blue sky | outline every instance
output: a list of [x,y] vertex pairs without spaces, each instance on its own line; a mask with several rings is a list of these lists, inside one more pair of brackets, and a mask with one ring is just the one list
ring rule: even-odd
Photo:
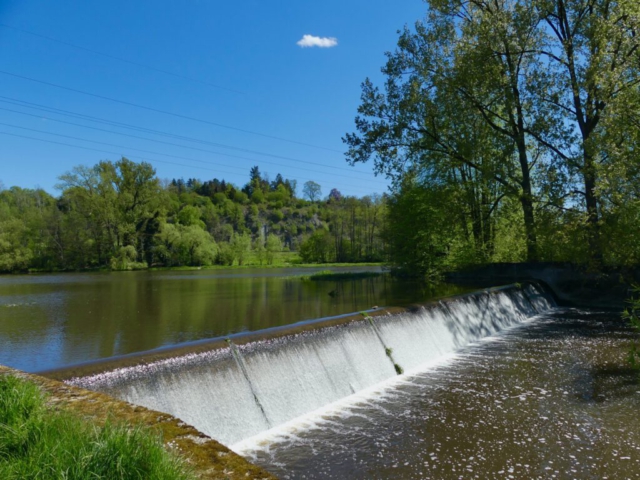
[[[278,173],[298,181],[298,195],[307,179],[319,182],[325,195],[334,187],[344,194],[360,196],[387,190],[387,181],[373,175],[370,165],[349,167],[344,159],[343,135],[354,130],[354,119],[359,102],[360,84],[367,76],[380,85],[384,52],[394,49],[398,30],[424,16],[427,6],[419,0],[327,0],[319,2],[246,0],[229,2],[207,0],[82,2],[65,0],[0,0],[0,180],[5,186],[40,187],[54,194],[57,177],[77,165],[92,165],[103,159],[116,160],[122,155],[136,161],[146,160],[153,164],[160,178],[223,178],[240,186],[246,184],[250,167],[257,165],[273,179]],[[330,47],[303,47],[297,44],[306,35],[315,36],[305,43],[337,44]]]

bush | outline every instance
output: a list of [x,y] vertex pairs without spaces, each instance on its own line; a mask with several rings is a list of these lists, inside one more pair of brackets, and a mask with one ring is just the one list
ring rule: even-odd
[[118,250],[116,256],[111,257],[110,262],[110,268],[113,270],[133,270],[146,269],[148,266],[146,262],[137,262],[137,252],[134,246],[130,245],[122,247]]

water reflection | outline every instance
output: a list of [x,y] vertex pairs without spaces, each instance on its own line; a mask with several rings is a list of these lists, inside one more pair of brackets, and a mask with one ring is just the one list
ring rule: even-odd
[[[225,270],[137,272],[12,276],[0,277],[0,363],[29,371],[36,371],[116,355],[136,352],[182,342],[214,337],[247,330],[252,331],[317,318],[364,310],[376,305],[405,305],[434,297],[461,293],[461,288],[449,285],[430,290],[415,282],[393,280],[385,276],[338,282],[321,282],[301,281],[296,275],[309,274],[322,269],[248,269],[244,270]],[[368,271],[380,268],[331,269],[337,271]]]

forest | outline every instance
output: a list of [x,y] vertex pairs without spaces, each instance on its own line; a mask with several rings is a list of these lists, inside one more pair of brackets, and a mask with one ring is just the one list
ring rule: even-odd
[[397,48],[387,54],[383,86],[364,80],[355,131],[344,136],[349,163],[373,161],[376,171],[393,180],[393,191],[388,204],[388,247],[396,264],[424,275],[449,267],[475,263],[536,261],[569,262],[595,268],[637,266],[640,260],[640,157],[640,3],[635,0],[429,0],[427,17],[400,32]]
[[299,261],[309,263],[379,262],[383,260],[384,248],[381,232],[385,218],[385,197],[375,195],[359,198],[344,196],[335,188],[323,200],[320,185],[310,180],[302,187],[304,199],[296,196],[296,183],[277,175],[272,182],[256,166],[251,169],[249,182],[242,188],[218,179],[203,182],[197,179],[161,181],[151,165],[145,162],[137,163],[124,158],[116,162],[102,161],[92,167],[80,166],[60,176],[57,188],[62,192],[57,198],[40,189],[13,187],[0,191],[0,271],[7,272],[100,269],[126,270],[159,267],[225,265],[271,265],[281,252],[298,252]]
[[127,269],[157,266],[234,265],[272,263],[279,252],[297,252],[300,262],[387,262],[401,272],[419,276],[436,276],[444,270],[497,262],[569,262],[593,269],[632,267],[640,264],[640,3],[635,0],[429,0],[425,18],[400,32],[396,50],[388,52],[381,87],[365,79],[354,130],[344,136],[347,163],[373,162],[374,172],[391,180],[390,192],[359,198],[343,196],[335,189],[325,198],[314,181],[306,182],[299,198],[296,182],[277,176],[272,182],[254,166],[243,188],[216,179],[203,182],[197,179],[160,181],[151,165],[127,160],[103,161],[92,167],[79,167],[60,176],[59,198],[42,191],[13,187],[0,192],[0,272],[100,268]]

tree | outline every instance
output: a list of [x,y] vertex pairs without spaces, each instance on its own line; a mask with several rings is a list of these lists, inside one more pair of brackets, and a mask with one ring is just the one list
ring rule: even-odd
[[629,120],[640,115],[640,104],[638,100],[638,85],[640,81],[640,8],[636,0],[622,0],[614,2],[607,0],[541,0],[536,4],[546,27],[545,42],[539,52],[548,62],[554,81],[552,94],[539,99],[550,105],[559,117],[570,126],[571,142],[543,139],[563,161],[569,171],[581,176],[582,188],[572,189],[571,194],[584,204],[591,255],[596,262],[601,262],[604,254],[600,237],[601,196],[608,180],[607,170],[619,170],[611,166],[625,157],[620,154],[634,137],[630,130],[636,128]]
[[275,259],[275,254],[283,250],[283,246],[281,241],[279,237],[273,234],[268,234],[266,242],[266,256],[267,264],[272,265]]
[[190,205],[186,205],[178,214],[178,219],[180,224],[187,226],[196,225],[204,229],[205,223],[201,219],[201,212],[199,208]]
[[304,240],[300,246],[299,254],[303,262],[308,263],[328,263],[332,258],[332,253],[333,243],[330,233],[324,229],[317,229],[314,233]]
[[159,215],[164,198],[155,171],[151,165],[145,162],[137,163],[123,158],[115,163],[103,161],[91,168],[80,166],[61,176],[59,188],[63,190],[63,198],[71,211],[83,217],[95,254],[95,260],[99,264],[109,264],[110,260],[122,247],[132,245],[143,259],[151,255],[152,239],[157,231],[149,228],[153,224],[152,220]]
[[328,196],[329,200],[332,200],[339,201],[342,199],[342,195],[340,191],[338,189],[334,188],[330,191],[330,192]]
[[[451,210],[450,205],[446,201],[454,193],[450,186],[423,186],[414,178],[406,177],[397,194],[390,197],[388,223],[384,233],[396,267],[403,273],[411,275],[436,276],[446,263],[450,248],[459,234],[457,222],[452,222],[450,214]],[[416,228],[417,224],[428,228]]]
[[169,224],[163,224],[159,232],[156,236],[156,246],[153,253],[158,257],[167,265],[211,265],[215,260],[218,252],[218,248],[211,236],[198,225],[189,225],[189,226]]
[[235,233],[232,239],[230,244],[234,257],[238,261],[238,265],[243,265],[245,261],[247,256],[251,249],[251,236],[247,233],[241,234]]
[[314,202],[320,199],[322,195],[321,190],[321,186],[315,182],[310,180],[305,183],[303,187],[303,194],[309,201]]
[[18,219],[9,219],[0,222],[0,272],[9,272],[26,269],[32,260],[33,256],[33,252],[28,247],[27,238],[28,240],[26,223]]
[[532,90],[546,88],[539,61],[530,52],[539,46],[540,36],[536,29],[539,21],[534,7],[519,4],[517,0],[504,0],[489,3],[433,0],[427,20],[416,24],[415,31],[405,29],[400,36],[397,50],[389,55],[383,71],[387,77],[384,94],[367,79],[363,84],[362,102],[356,122],[358,133],[345,135],[344,141],[350,147],[347,156],[350,163],[365,162],[373,157],[376,170],[387,175],[399,186],[405,176],[422,176],[423,182],[453,182],[463,186],[469,199],[476,237],[482,239],[481,225],[489,226],[485,215],[495,212],[500,199],[506,196],[517,198],[521,205],[526,234],[528,260],[538,259],[535,214],[535,191],[532,171],[536,165],[541,168],[541,144],[528,132],[546,128],[547,112],[532,100]]

